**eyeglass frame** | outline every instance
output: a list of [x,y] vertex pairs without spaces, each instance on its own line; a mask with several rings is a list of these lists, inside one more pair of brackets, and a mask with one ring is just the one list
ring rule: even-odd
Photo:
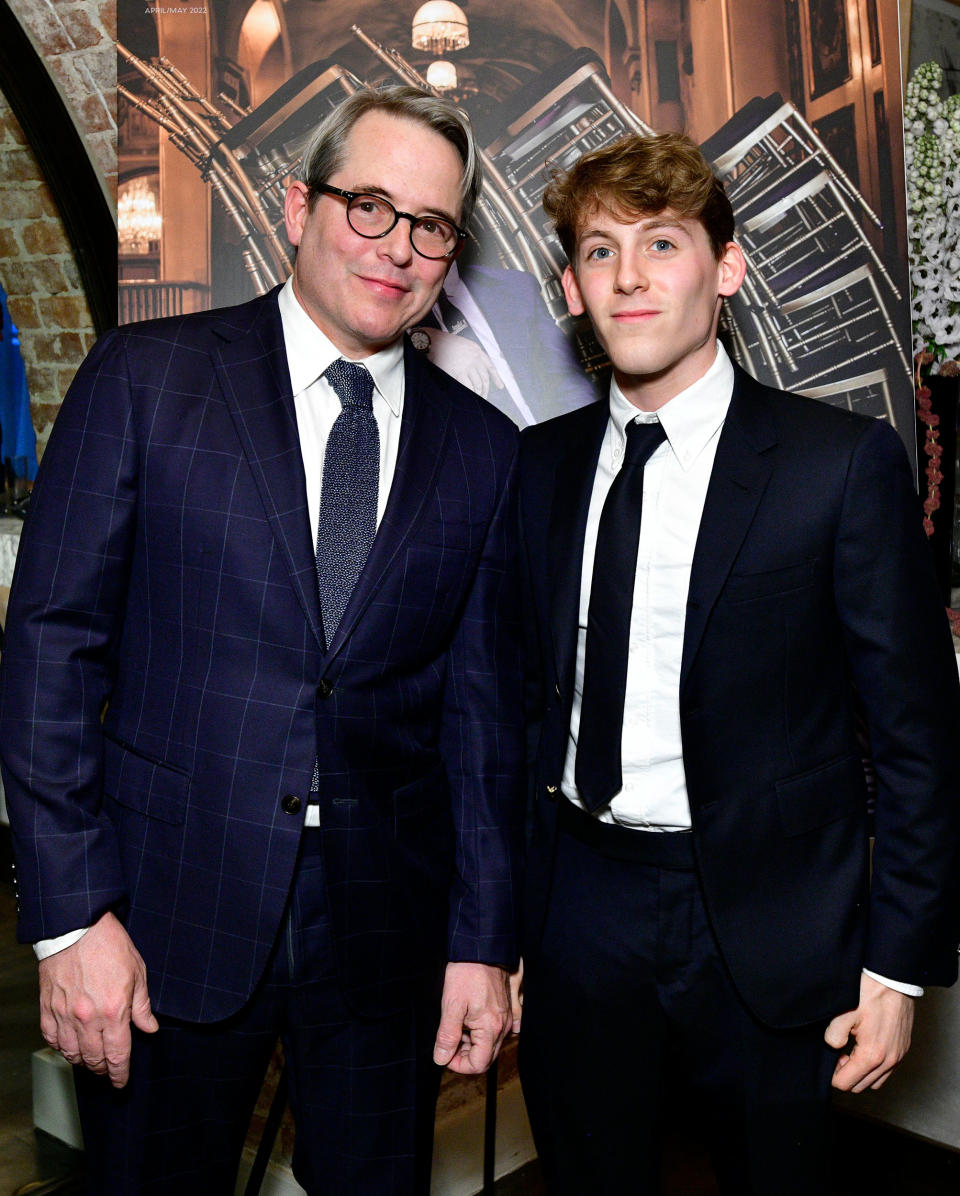
[[[397,225],[401,217],[410,222],[409,235],[411,248],[421,257],[430,261],[442,261],[451,260],[459,253],[468,234],[467,230],[462,229],[444,216],[419,216],[397,209],[394,204],[382,195],[372,192],[356,192],[339,188],[326,183],[310,185],[310,190],[336,196],[346,200],[345,215],[348,223],[353,232],[365,239],[380,239],[388,235]],[[352,201],[367,196],[385,205],[393,211],[394,215],[393,223],[381,233],[371,234],[358,231],[350,220],[349,206]],[[438,220],[450,226],[457,235],[457,242],[449,251],[438,257],[433,257],[422,252],[414,243],[413,234],[416,225],[422,221],[432,219]]]

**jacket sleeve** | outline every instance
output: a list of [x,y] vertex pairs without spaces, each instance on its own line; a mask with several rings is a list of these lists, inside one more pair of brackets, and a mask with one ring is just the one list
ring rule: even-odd
[[19,905],[18,937],[32,943],[92,924],[105,910],[123,903],[125,890],[113,828],[102,812],[102,712],[110,696],[115,648],[122,625],[137,515],[137,459],[122,333],[111,333],[99,341],[80,368],[60,410],[43,459],[23,531],[10,598],[0,681],[0,757],[13,837]]
[[449,778],[456,843],[455,873],[450,902],[448,948],[450,960],[490,963],[514,970],[518,962],[518,928],[519,870],[523,808],[522,730],[516,508],[516,456],[504,463],[504,479],[495,513],[491,519],[474,581],[448,652],[441,746]]
[[960,927],[960,773],[958,766],[960,699],[956,661],[907,459],[898,436],[889,426],[873,420],[865,428],[851,454],[835,548],[834,577],[836,600],[853,678],[864,708],[877,781],[876,820],[865,967],[883,976],[917,985],[953,983],[957,974],[957,944]]

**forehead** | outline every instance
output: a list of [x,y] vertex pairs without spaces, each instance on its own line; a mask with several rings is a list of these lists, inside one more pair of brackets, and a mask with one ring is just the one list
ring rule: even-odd
[[577,226],[577,242],[594,235],[621,236],[633,231],[642,232],[668,228],[683,231],[695,241],[708,240],[705,228],[699,219],[681,216],[669,208],[656,212],[629,212],[611,207],[602,202],[597,202],[582,213]]
[[378,184],[388,190],[402,180],[408,182],[410,187],[425,190],[433,188],[447,192],[453,187],[458,196],[463,164],[456,147],[443,135],[421,121],[380,110],[374,109],[363,114],[349,130],[335,175],[348,176],[353,183],[362,186]]

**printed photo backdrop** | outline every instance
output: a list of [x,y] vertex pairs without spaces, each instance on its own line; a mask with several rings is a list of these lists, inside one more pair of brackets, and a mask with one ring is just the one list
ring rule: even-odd
[[332,106],[363,83],[413,82],[449,95],[469,112],[485,152],[488,179],[469,241],[419,339],[441,366],[461,377],[523,425],[570,409],[602,394],[605,361],[586,324],[568,316],[558,282],[565,260],[540,206],[547,173],[624,134],[683,129],[699,142],[728,187],[750,269],[746,286],[725,310],[722,336],[735,358],[764,381],[890,420],[915,454],[906,285],[898,13],[895,0],[537,0],[507,7],[497,0],[438,1],[446,26],[431,18],[438,5],[366,0],[212,0],[207,5],[119,5],[120,288],[122,321],[240,302],[283,282],[292,263],[282,226],[282,196],[312,128]]

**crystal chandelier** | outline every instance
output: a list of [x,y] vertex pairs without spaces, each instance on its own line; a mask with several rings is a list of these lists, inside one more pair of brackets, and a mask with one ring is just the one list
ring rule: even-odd
[[121,187],[118,199],[118,236],[120,251],[127,254],[145,254],[150,252],[151,244],[159,242],[162,230],[162,219],[157,207],[155,194],[146,178],[140,177]]
[[466,15],[461,8],[450,0],[429,0],[417,10],[412,22],[412,44],[414,48],[424,50],[437,55],[469,46],[469,29]]

